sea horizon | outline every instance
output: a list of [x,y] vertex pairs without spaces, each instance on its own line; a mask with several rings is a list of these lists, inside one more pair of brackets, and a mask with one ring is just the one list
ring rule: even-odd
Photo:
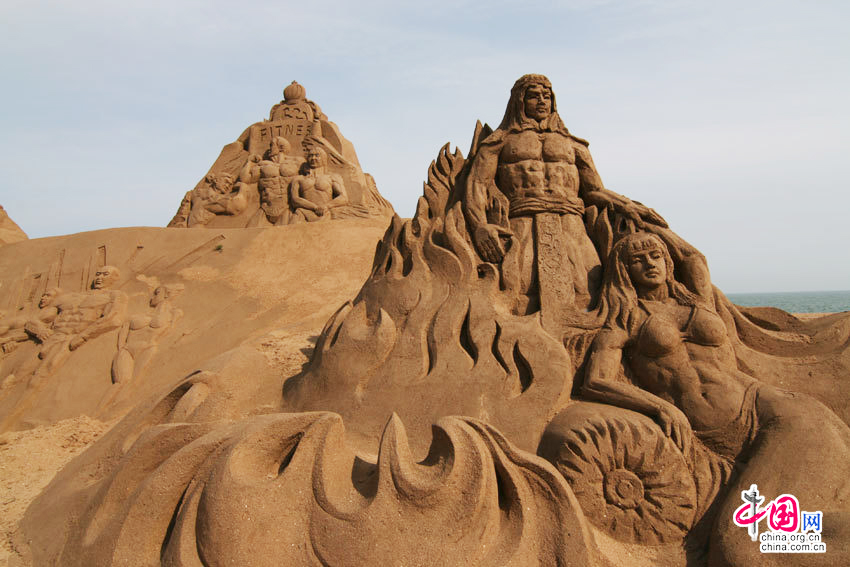
[[731,293],[724,294],[733,302],[738,305],[750,307],[775,307],[791,313],[830,313],[846,311],[850,311],[850,290],[833,290],[830,291],[763,292]]

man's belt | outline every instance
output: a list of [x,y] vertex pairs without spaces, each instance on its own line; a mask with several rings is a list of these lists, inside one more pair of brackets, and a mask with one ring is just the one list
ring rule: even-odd
[[524,197],[510,199],[509,208],[509,217],[532,216],[540,213],[571,214],[581,215],[584,211],[584,202],[577,198],[566,201],[562,198],[528,197]]

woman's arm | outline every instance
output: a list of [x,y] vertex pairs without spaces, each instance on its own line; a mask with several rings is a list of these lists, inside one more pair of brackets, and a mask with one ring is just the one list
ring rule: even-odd
[[683,454],[690,450],[691,428],[686,416],[677,408],[665,400],[632,384],[619,381],[615,378],[622,363],[623,349],[628,340],[627,333],[619,330],[604,329],[599,332],[592,345],[582,392],[587,398],[638,412],[657,420],[665,434],[671,438]]
[[714,292],[706,259],[698,250],[676,234],[671,229],[656,226],[646,225],[646,230],[652,232],[661,238],[667,246],[671,256],[677,266],[677,273],[681,282],[691,291],[698,295],[710,306],[714,306]]

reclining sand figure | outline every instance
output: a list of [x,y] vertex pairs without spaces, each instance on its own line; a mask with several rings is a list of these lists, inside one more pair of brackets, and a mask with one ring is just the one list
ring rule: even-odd
[[[761,565],[767,559],[733,522],[733,514],[741,504],[741,492],[754,484],[772,498],[787,493],[795,495],[806,510],[822,510],[832,532],[823,539],[835,542],[828,561],[834,561],[847,537],[850,497],[850,428],[824,405],[808,395],[786,392],[739,371],[725,325],[712,306],[712,297],[696,295],[673,277],[673,263],[667,245],[652,233],[635,233],[620,240],[613,248],[604,278],[601,301],[607,320],[591,347],[582,393],[589,398],[644,414],[654,419],[687,457],[698,443],[721,456],[742,466],[719,508],[709,542],[709,565]],[[616,380],[622,364],[634,385]]]
[[63,293],[61,289],[54,287],[46,290],[39,299],[38,310],[35,314],[31,312],[17,315],[0,312],[0,348],[4,354],[11,352],[21,343],[34,338],[41,340],[36,334],[40,331],[47,330],[56,316],[57,312],[54,302],[57,297]]
[[187,192],[182,201],[178,211],[168,225],[170,227],[203,227],[218,215],[238,215],[246,208],[249,201],[249,184],[242,184],[234,189],[234,179],[231,174],[224,172],[208,173],[201,184],[191,191]]

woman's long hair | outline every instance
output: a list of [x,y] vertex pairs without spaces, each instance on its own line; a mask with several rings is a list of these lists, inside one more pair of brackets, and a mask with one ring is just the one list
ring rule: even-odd
[[691,306],[704,304],[699,297],[674,278],[674,264],[666,245],[657,235],[646,232],[637,232],[625,236],[614,245],[608,258],[603,279],[600,306],[600,312],[605,318],[605,327],[622,329],[628,332],[629,336],[634,336],[643,320],[640,310],[638,296],[629,274],[630,257],[635,252],[650,249],[658,249],[663,253],[666,269],[666,282],[668,294],[682,305]]
[[[498,129],[506,131],[520,131],[528,129],[534,130],[558,132],[569,135],[568,131],[557,112],[556,100],[550,81],[544,75],[536,74],[526,74],[517,80],[513,86],[503,119]],[[528,88],[534,85],[541,86],[549,91],[551,95],[551,114],[541,122],[537,121],[525,115],[525,94]]]

